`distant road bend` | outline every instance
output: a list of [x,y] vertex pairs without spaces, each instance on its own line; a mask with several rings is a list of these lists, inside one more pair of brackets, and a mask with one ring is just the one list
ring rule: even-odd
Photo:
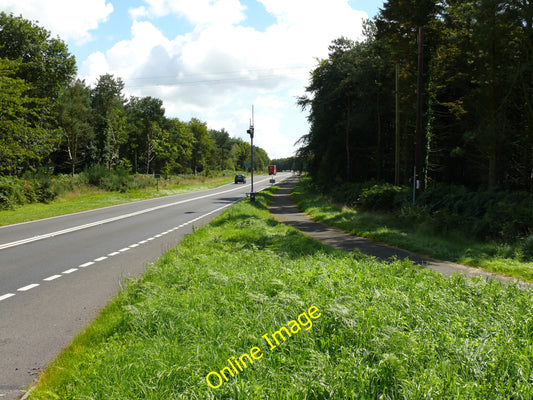
[[[148,263],[156,260],[165,251],[176,244],[195,227],[207,223],[226,208],[244,197],[251,186],[231,183],[214,189],[141,201],[4,227],[0,227],[0,400],[17,399],[37,377],[46,364],[53,360],[83,327],[93,320],[97,313],[116,293],[124,279],[142,273]],[[270,185],[270,176],[256,176],[254,180],[254,191],[257,192]],[[275,178],[277,183],[291,176],[291,173],[278,173]]]

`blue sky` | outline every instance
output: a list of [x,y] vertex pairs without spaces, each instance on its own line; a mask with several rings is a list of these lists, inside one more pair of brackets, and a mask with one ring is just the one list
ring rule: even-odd
[[308,131],[307,115],[296,106],[296,97],[302,95],[317,58],[327,58],[327,46],[340,35],[356,40],[360,38],[363,19],[377,14],[383,2],[368,0],[94,0],[0,0],[0,9],[35,21],[65,41],[76,58],[79,76],[91,85],[105,72],[124,79],[126,96],[152,96],[162,99],[168,117],[176,117],[186,121],[194,117],[206,122],[210,128],[227,130],[232,136],[248,139],[246,132],[253,103],[255,108],[256,144],[264,148],[272,158],[292,156],[295,142]]

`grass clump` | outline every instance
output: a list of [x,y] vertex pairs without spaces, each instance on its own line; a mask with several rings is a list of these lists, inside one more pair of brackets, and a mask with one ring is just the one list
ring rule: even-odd
[[[102,314],[48,369],[31,395],[30,399],[383,399],[496,399],[507,398],[525,399],[533,397],[533,300],[529,292],[514,286],[456,276],[449,278],[427,270],[420,270],[408,262],[382,263],[358,253],[348,253],[331,249],[272,219],[266,208],[270,194],[258,194],[256,204],[242,201],[219,216],[208,226],[198,229],[175,248],[168,252],[140,278],[130,283]],[[276,331],[312,306],[316,306],[321,314],[310,329],[299,331],[271,351],[262,336]],[[205,377],[212,371],[219,371],[228,365],[228,359],[240,356],[258,346],[264,355],[216,389],[208,387]]]

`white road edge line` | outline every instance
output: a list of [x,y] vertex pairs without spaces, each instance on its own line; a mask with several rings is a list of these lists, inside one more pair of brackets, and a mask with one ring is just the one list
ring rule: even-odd
[[104,256],[97,258],[92,261],[96,262],[100,262],[105,260],[109,257],[105,256]]
[[[193,198],[179,201],[149,208],[142,210],[102,220],[57,231],[11,242],[0,244],[0,250],[25,244],[40,240],[46,239],[60,235],[74,232],[80,230],[89,228],[135,216],[165,208],[201,199],[215,196],[233,191],[240,190],[240,187],[235,188],[219,192],[209,194]],[[266,179],[258,182],[258,184],[266,180]]]
[[0,296],[0,301],[5,300],[11,297],[15,296],[15,294],[13,293],[7,293],[7,294]]
[[117,251],[114,252],[110,253],[109,252],[108,256],[111,257],[115,256],[121,253]]
[[19,291],[27,291],[34,288],[39,286],[41,284],[31,284],[26,286],[25,286],[18,289],[16,290]]

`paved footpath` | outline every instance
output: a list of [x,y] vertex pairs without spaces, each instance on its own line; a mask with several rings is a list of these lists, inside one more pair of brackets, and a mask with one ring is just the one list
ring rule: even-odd
[[[280,190],[276,193],[270,206],[270,212],[278,221],[293,226],[309,236],[333,247],[349,251],[359,249],[363,252],[382,260],[387,260],[393,257],[400,259],[408,258],[422,267],[432,269],[445,275],[452,275],[456,273],[462,273],[469,276],[482,276],[488,279],[496,279],[502,282],[511,282],[517,279],[498,275],[475,268],[455,263],[438,260],[420,255],[379,242],[374,242],[368,239],[350,235],[338,229],[313,220],[307,214],[300,212],[295,204],[290,198],[290,194],[293,188],[298,182],[298,177],[293,177],[279,184]],[[527,286],[532,287],[531,285],[523,284]]]

